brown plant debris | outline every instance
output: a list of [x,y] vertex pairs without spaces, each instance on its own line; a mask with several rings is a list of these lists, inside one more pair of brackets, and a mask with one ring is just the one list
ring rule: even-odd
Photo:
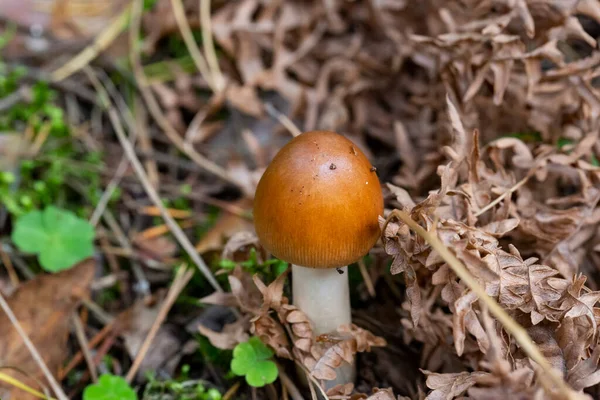
[[[68,354],[67,340],[69,336],[71,315],[82,299],[89,297],[89,287],[94,276],[95,260],[89,259],[67,271],[52,275],[40,275],[33,280],[21,285],[7,300],[16,317],[52,373],[56,376]],[[0,318],[0,364],[3,368],[3,372],[38,390],[43,392],[44,388],[40,388],[40,383],[47,385],[44,375],[26,347],[23,341],[5,314],[1,313]],[[37,399],[37,397],[0,382],[0,398],[17,398],[25,400]]]

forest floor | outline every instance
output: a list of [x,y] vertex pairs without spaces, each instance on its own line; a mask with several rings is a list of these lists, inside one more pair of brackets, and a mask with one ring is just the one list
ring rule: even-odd
[[[141,399],[146,400],[309,399],[600,399],[600,139],[600,2],[596,0],[230,0],[1,1],[0,23],[0,399]],[[367,256],[348,268],[353,324],[328,335],[313,335],[309,319],[294,306],[288,264],[267,253],[254,231],[252,205],[257,183],[278,150],[299,132],[330,129],[351,139],[376,168],[385,202],[381,238]],[[356,382],[323,389],[343,359],[356,359]]]

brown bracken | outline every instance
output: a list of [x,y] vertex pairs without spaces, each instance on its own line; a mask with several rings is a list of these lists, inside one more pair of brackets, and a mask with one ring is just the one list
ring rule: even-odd
[[[354,146],[351,141],[336,133],[325,131],[313,131],[300,134],[280,150],[264,173],[257,187],[254,204],[254,216],[256,232],[264,247],[274,255],[287,262],[306,267],[319,268],[330,268],[341,267],[353,263],[366,254],[375,243],[380,234],[378,217],[383,214],[383,198],[378,177],[372,173],[372,166],[364,154]],[[294,191],[309,194],[299,203]],[[352,148],[354,152],[348,152],[348,148]]]

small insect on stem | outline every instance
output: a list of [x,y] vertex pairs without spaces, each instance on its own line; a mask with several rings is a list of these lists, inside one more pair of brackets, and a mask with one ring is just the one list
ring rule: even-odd
[[318,343],[338,343],[343,340],[344,340],[344,337],[338,335],[326,334],[321,334],[323,335],[318,335],[315,340]]
[[340,268],[336,268],[336,270],[340,275],[344,274],[344,271]]

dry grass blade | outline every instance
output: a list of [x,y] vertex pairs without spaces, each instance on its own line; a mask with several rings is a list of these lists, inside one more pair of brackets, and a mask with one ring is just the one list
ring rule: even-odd
[[211,73],[213,84],[217,92],[221,92],[225,86],[225,80],[219,66],[218,60],[214,44],[211,22],[211,0],[200,0],[200,20],[202,28],[202,36],[204,51]]
[[[88,350],[93,349],[97,346],[110,334],[115,330],[115,326],[114,320],[109,323],[88,342]],[[59,380],[63,380],[84,358],[83,347],[71,360],[66,366],[59,371],[58,376]]]
[[0,260],[5,267],[8,273],[11,284],[15,287],[17,287],[20,283],[19,278],[15,270],[12,262],[10,258],[6,252],[0,247]]
[[85,335],[85,330],[83,325],[79,317],[76,313],[72,313],[72,319],[76,334],[76,336],[79,342],[84,358],[86,362],[93,382],[97,382],[98,376],[96,366],[93,361],[92,356],[89,350],[89,344],[87,339]]
[[388,216],[382,229],[384,232],[388,223],[394,218],[399,218],[435,249],[438,253],[457,275],[478,297],[488,307],[490,311],[500,322],[508,332],[512,335],[523,350],[531,359],[541,367],[543,374],[540,374],[540,379],[548,391],[552,390],[553,385],[557,385],[561,395],[566,399],[576,400],[582,398],[568,386],[559,374],[555,371],[528,334],[525,329],[512,319],[500,305],[493,299],[487,295],[484,288],[480,286],[467,270],[461,261],[434,235],[427,231],[411,218],[410,215],[403,211],[395,209]]
[[130,40],[132,45],[131,57],[130,58],[134,74],[140,91],[147,105],[150,112],[169,140],[181,151],[201,167],[212,174],[240,188],[245,186],[232,177],[222,168],[195,151],[192,146],[184,142],[178,133],[165,117],[162,112],[158,103],[154,96],[148,88],[148,82],[141,63],[139,51],[139,46],[137,46],[137,38],[139,34],[141,22],[141,15],[143,3],[141,0],[134,0],[131,16]]
[[176,22],[179,28],[186,46],[203,78],[214,92],[219,92],[214,82],[213,77],[206,61],[195,42],[193,36],[192,32],[186,18],[185,11],[181,0],[171,0],[171,4]]
[[304,398],[294,383],[278,363],[277,366],[279,372],[279,376],[282,382],[290,396],[294,400],[304,400]]
[[229,389],[227,391],[223,396],[223,400],[231,400],[236,393],[237,395],[237,391],[238,391],[241,384],[242,383],[238,381]]
[[157,164],[154,158],[154,151],[148,131],[148,126],[147,122],[148,116],[142,100],[139,96],[135,96],[133,107],[135,118],[135,130],[137,133],[136,138],[138,138],[141,150],[148,155],[145,164],[146,169],[148,172],[149,179],[155,188],[159,186],[159,178],[160,176]]
[[265,105],[265,109],[269,115],[278,120],[290,133],[294,137],[298,136],[302,133],[298,127],[284,114],[275,108],[271,103],[267,102]]
[[40,368],[48,381],[58,399],[59,400],[68,400],[68,398],[50,371],[39,353],[25,332],[2,294],[0,292],[0,306],[6,314],[14,328],[17,330],[25,345]]
[[123,127],[114,108],[111,103],[104,88],[94,74],[85,69],[87,74],[102,99],[119,140],[126,154],[145,190],[155,205],[161,212],[163,218],[176,238],[188,254],[211,285],[217,291],[222,292],[223,290],[212,274],[210,270],[203,260],[195,250],[193,246],[180,227],[169,214],[163,205],[158,194],[148,179],[131,143],[126,138]]
[[158,314],[135,359],[131,367],[126,376],[127,381],[131,382],[135,376],[153,340],[171,308],[178,296],[185,287],[193,275],[193,271],[187,268],[187,266],[183,265],[178,270],[165,300],[160,309]]
[[[321,399],[328,400],[329,398],[323,388],[319,382],[305,366],[301,364],[296,360],[295,363],[304,373],[309,382],[308,386],[309,386],[311,393],[312,398],[316,400],[317,398]],[[318,389],[320,397],[317,397],[317,394],[314,388],[316,387]]]
[[13,386],[26,392],[41,399],[48,400],[56,400],[51,398],[21,382],[13,377],[0,372],[0,381],[2,381]]
[[61,67],[51,73],[50,79],[54,82],[58,82],[65,79],[87,65],[101,52],[108,47],[127,26],[130,16],[130,6],[127,6],[113,21],[104,31],[100,33],[96,39],[87,47]]
[[123,157],[116,170],[115,174],[107,186],[100,199],[89,221],[93,226],[97,225],[109,202],[114,192],[117,188],[122,178],[127,170],[129,164],[127,158]]
[[532,174],[528,174],[528,175],[518,182],[508,190],[503,193],[484,207],[473,215],[476,217],[480,216],[494,207],[501,202],[505,198],[513,193],[521,187],[528,181]]
[[368,292],[371,297],[376,297],[376,294],[374,286],[370,276],[363,259],[358,260],[359,270],[363,279]]

